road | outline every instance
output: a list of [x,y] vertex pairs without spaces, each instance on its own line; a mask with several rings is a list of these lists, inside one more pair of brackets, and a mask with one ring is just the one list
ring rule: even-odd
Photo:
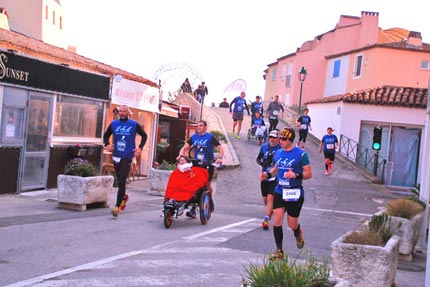
[[[175,219],[170,229],[164,228],[161,212],[162,198],[145,193],[139,186],[139,180],[129,186],[130,200],[126,210],[117,219],[113,219],[107,209],[95,208],[80,212],[56,209],[54,193],[17,202],[11,197],[10,201],[18,211],[16,215],[0,216],[0,239],[2,243],[0,250],[0,286],[36,286],[41,287],[80,286],[222,286],[239,286],[245,267],[251,262],[260,262],[276,249],[271,228],[267,232],[261,228],[264,209],[261,198],[258,179],[259,167],[254,162],[259,148],[256,141],[246,141],[246,127],[241,140],[230,138],[241,164],[240,168],[220,170],[216,185],[215,211],[207,225],[201,225],[198,219],[189,219],[183,216]],[[351,167],[341,161],[336,161],[331,176],[324,175],[322,155],[318,153],[316,143],[308,143],[307,148],[313,170],[313,178],[305,182],[306,197],[300,220],[306,241],[305,248],[309,248],[319,261],[324,256],[330,258],[330,243],[347,231],[358,228],[388,200],[396,196],[358,176]],[[420,286],[420,282],[424,282],[424,271],[413,264],[403,264],[404,269],[417,269],[412,281],[399,267],[396,280],[399,287]],[[294,258],[299,256],[291,230],[284,227],[284,251]],[[219,111],[228,132],[231,128],[231,120],[227,111]],[[245,118],[244,126],[249,127],[249,118]]]

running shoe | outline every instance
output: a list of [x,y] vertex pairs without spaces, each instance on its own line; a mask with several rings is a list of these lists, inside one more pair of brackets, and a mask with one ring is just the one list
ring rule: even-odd
[[196,218],[196,212],[195,208],[191,208],[190,210],[186,212],[186,216],[190,218]]
[[126,194],[124,199],[123,199],[121,203],[120,208],[121,211],[125,210],[128,199],[129,199],[129,195],[127,194]]
[[305,243],[303,234],[301,229],[300,228],[300,232],[299,236],[295,237],[296,241],[296,245],[298,249],[302,249],[303,248]]
[[236,136],[237,139],[240,139],[240,135],[238,133]]
[[328,175],[329,173],[329,171],[327,170],[325,170],[325,175]]
[[119,208],[116,206],[112,209],[111,214],[113,215],[111,216],[117,217],[118,217],[118,216],[120,212]]
[[269,228],[269,223],[268,219],[264,219],[263,224],[262,222],[262,226],[264,230],[268,230]]
[[284,260],[284,254],[282,250],[278,249],[270,256],[269,260],[272,261],[279,261]]
[[235,132],[233,130],[232,132],[232,136],[235,136]]

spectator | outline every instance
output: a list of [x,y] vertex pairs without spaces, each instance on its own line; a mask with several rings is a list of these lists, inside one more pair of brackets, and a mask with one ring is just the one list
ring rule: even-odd
[[223,98],[223,103],[222,101],[219,105],[219,107],[224,108],[229,108],[230,106],[228,102],[227,103],[227,98]]

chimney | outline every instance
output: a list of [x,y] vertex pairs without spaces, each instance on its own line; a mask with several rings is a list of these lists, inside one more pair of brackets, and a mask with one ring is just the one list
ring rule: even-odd
[[0,28],[11,31],[10,30],[8,22],[8,15],[6,9],[2,7],[0,7]]
[[410,31],[407,40],[407,44],[412,46],[421,47],[422,45],[422,37],[420,32]]

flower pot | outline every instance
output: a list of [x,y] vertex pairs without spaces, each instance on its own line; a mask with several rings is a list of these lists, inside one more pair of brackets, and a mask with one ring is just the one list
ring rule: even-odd
[[58,175],[57,179],[58,197],[58,203],[57,207],[62,208],[81,211],[86,210],[86,204],[100,203],[105,207],[109,207],[109,203],[113,185],[114,177],[110,175],[85,177],[66,175]]
[[424,212],[423,212],[410,219],[392,216],[391,217],[390,227],[392,232],[400,238],[400,245],[399,247],[400,259],[407,261],[412,261],[412,254],[418,241],[420,233]]
[[332,250],[331,254],[333,263],[333,267],[332,271],[335,278],[341,278],[349,281],[352,286],[359,287],[381,287],[392,286],[394,282],[398,264],[399,252],[399,236],[393,235],[384,247],[367,245],[344,243],[345,238],[353,231],[351,231],[332,242],[331,246]]
[[150,183],[150,193],[162,196],[164,197],[167,186],[168,181],[172,172],[172,170],[163,170],[152,168],[151,168],[149,173]]

